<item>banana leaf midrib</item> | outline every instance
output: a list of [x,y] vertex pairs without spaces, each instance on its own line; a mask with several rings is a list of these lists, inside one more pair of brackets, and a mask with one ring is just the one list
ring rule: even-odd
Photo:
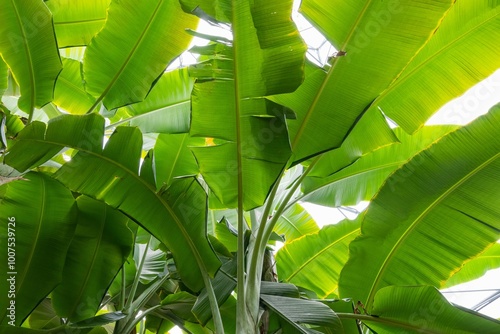
[[[104,213],[100,216],[101,220],[101,228],[99,236],[98,242],[94,250],[91,262],[91,266],[88,267],[93,269],[96,260],[102,239],[104,228],[105,228],[106,218],[107,204],[104,207]],[[85,274],[85,278],[82,283],[80,291],[78,291],[78,297],[74,300],[82,300],[81,298],[87,285],[87,284],[91,277],[92,271],[88,269]],[[73,307],[69,313],[68,311],[68,317],[72,317],[75,311],[79,304],[74,303]]]
[[106,20],[106,17],[102,17],[104,18],[99,18],[83,20],[64,21],[60,21],[54,22],[54,24],[55,26],[60,25],[66,25],[77,24],[86,23],[101,22]]
[[[143,113],[134,115],[111,124],[105,127],[106,129],[110,129],[115,127],[118,125],[138,119],[142,117],[146,117],[156,113],[164,112],[169,110],[186,104],[190,104],[190,100],[188,100],[176,103],[150,111]],[[133,109],[133,107],[129,105],[129,108]]]
[[393,258],[393,256],[401,245],[404,245],[404,241],[425,217],[439,204],[456,190],[464,183],[474,176],[484,168],[488,166],[496,160],[500,156],[500,152],[499,152],[480,165],[463,177],[450,187],[441,195],[430,204],[426,208],[418,217],[413,220],[386,256],[385,259],[381,265],[370,288],[366,302],[368,310],[372,305],[374,296],[376,292],[376,287],[383,276],[384,272]]

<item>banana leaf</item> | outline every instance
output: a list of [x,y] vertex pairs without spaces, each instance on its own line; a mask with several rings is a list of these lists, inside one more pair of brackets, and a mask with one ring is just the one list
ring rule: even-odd
[[164,73],[149,93],[144,101],[126,106],[122,109],[126,112],[127,116],[111,125],[115,126],[122,124],[139,127],[143,133],[185,133],[189,131],[190,123],[191,103],[191,93],[194,83],[194,79],[190,77],[186,68],[182,68]]
[[82,74],[82,63],[73,59],[63,58],[63,69],[57,79],[54,94],[54,103],[71,114],[83,114],[92,106],[95,101],[96,100],[85,91]]
[[97,98],[95,107],[101,100],[108,110],[144,100],[149,91],[171,61],[185,50],[189,44],[191,38],[183,31],[187,28],[195,28],[198,18],[183,13],[178,2],[174,1],[152,0],[146,0],[138,2],[133,0],[124,0],[111,3],[108,9],[106,22],[103,28],[92,40],[86,49],[83,68],[87,92]]
[[390,177],[370,205],[362,223],[360,235],[349,245],[350,257],[340,276],[340,296],[362,301],[370,311],[377,290],[389,285],[433,285],[439,287],[468,260],[473,258],[499,239],[500,233],[500,181],[497,176],[500,172],[500,138],[497,133],[500,119],[500,105],[496,105],[487,115],[479,118],[469,125],[449,134],[434,145],[417,155]]
[[[118,127],[107,143],[106,148],[102,150],[104,119],[100,116],[91,114],[86,116],[65,115],[50,121],[46,130],[43,123],[33,122],[18,135],[18,141],[7,154],[6,162],[21,170],[43,163],[60,150],[66,147],[77,149],[78,153],[56,173],[55,177],[72,190],[103,201],[125,213],[167,246],[174,255],[177,267],[185,284],[193,290],[201,290],[203,283],[201,269],[213,277],[221,264],[207,240],[206,225],[206,194],[199,183],[191,177],[177,180],[160,192],[156,192],[156,187],[145,179],[138,175],[142,144],[142,136],[138,128]],[[153,175],[152,170],[146,173],[143,168],[144,174]],[[135,196],[129,196],[132,188]]]
[[[297,115],[297,120],[287,122],[289,128],[294,161],[299,162],[321,153],[338,147],[361,119],[376,97],[389,86],[394,79],[426,43],[454,1],[453,0],[423,1],[402,0],[397,2],[381,1],[346,2],[342,0],[325,1],[319,0],[303,0],[300,9],[307,19],[326,36],[339,52],[335,55],[324,69],[314,69],[300,89],[288,96],[278,97],[274,100],[292,109]],[[378,131],[370,143],[375,148],[393,142],[394,138],[385,122],[379,119],[376,124],[372,124]]]
[[464,308],[450,304],[434,287],[428,286],[402,287],[390,286],[382,289],[376,294],[374,306],[371,314],[376,321],[362,321],[372,330],[379,333],[398,333],[402,331],[406,333],[430,333],[449,334],[498,333],[500,329],[500,322],[496,320]]
[[290,156],[289,141],[284,118],[288,111],[284,108],[268,100],[264,96],[292,91],[298,87],[302,80],[302,70],[305,47],[295,26],[289,18],[292,4],[291,0],[283,0],[270,2],[261,0],[250,3],[245,1],[235,2],[231,17],[234,40],[233,45],[213,44],[197,50],[205,56],[202,62],[190,70],[198,79],[194,87],[192,101],[193,114],[190,135],[214,138],[213,144],[192,148],[200,167],[200,171],[211,190],[227,208],[240,207],[248,210],[262,205],[272,186],[284,168]]
[[332,174],[328,174],[330,170],[336,170],[336,166],[341,158],[349,148],[343,146],[339,149],[323,155],[303,183],[301,200],[321,205],[334,207],[355,205],[364,200],[368,201],[377,193],[389,175],[420,151],[437,141],[443,136],[449,132],[457,128],[453,126],[431,126],[423,128],[412,136],[408,135],[400,128],[395,129],[395,133],[399,139],[399,143],[384,147],[361,157],[353,163],[344,166],[338,171]]
[[60,317],[67,318],[72,322],[78,322],[95,316],[108,287],[121,268],[132,248],[133,239],[132,232],[126,227],[127,217],[103,203],[81,195],[77,200],[78,212],[77,227],[69,248],[64,267],[62,281],[52,293],[52,302],[57,313]]
[[470,1],[458,0],[443,19],[440,25],[428,42],[395,79],[391,84],[374,102],[372,108],[380,108],[392,119],[407,131],[414,132],[433,114],[448,101],[463,94],[466,90],[487,77],[500,67],[500,45],[489,41],[500,39],[500,3],[496,0],[484,0]]
[[[4,223],[0,227],[0,231],[3,236],[7,236],[2,243],[4,251],[0,253],[1,263],[5,264],[0,274],[2,298],[0,300],[0,321],[1,325],[14,324],[18,327],[38,304],[61,282],[64,264],[70,243],[75,231],[77,211],[75,201],[70,191],[57,181],[43,174],[32,172],[23,176],[23,178],[0,186],[0,211]],[[7,309],[14,304],[14,314]]]
[[345,220],[334,225],[329,225],[322,228],[319,232],[305,236],[283,246],[277,253],[276,258],[278,274],[280,281],[292,283],[296,285],[313,291],[321,298],[336,296],[338,295],[338,282],[340,273],[348,258],[348,250],[349,244],[359,233],[360,223],[359,219],[355,221]]
[[54,84],[61,69],[61,63],[55,39],[51,13],[42,1],[36,0],[25,0],[21,1],[1,1],[0,7],[0,54],[11,70],[16,81],[20,85],[21,95],[19,102],[19,108],[28,114],[32,114],[35,108],[39,108],[52,101]]

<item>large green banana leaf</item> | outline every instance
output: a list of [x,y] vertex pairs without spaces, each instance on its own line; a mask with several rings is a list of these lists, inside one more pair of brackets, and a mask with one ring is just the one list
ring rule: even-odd
[[204,145],[204,138],[193,138],[186,134],[160,134],[157,139],[154,150],[154,161],[157,190],[166,185],[170,185],[175,178],[187,176],[194,176],[198,174],[198,166],[189,146]]
[[[68,249],[76,227],[76,207],[74,199],[70,191],[58,182],[43,174],[31,172],[25,175],[19,180],[0,186],[0,208],[2,223],[0,227],[0,232],[2,236],[2,251],[0,257],[3,269],[0,273],[2,298],[0,298],[0,324],[14,323],[18,327],[37,305],[61,282],[64,263]],[[14,318],[9,318],[10,312],[7,308],[11,306],[11,301],[15,302]],[[15,284],[15,295],[9,297],[11,284]],[[13,262],[8,256],[16,257]]]
[[[328,144],[320,142],[326,139],[324,135],[319,136],[322,132],[307,131],[299,130],[301,126],[306,127],[309,121],[320,124],[322,121],[314,120],[320,116],[314,116],[314,112],[319,112],[312,110],[313,105],[317,108],[314,104],[314,99],[323,99],[318,94],[327,77],[331,67],[319,68],[314,64],[307,62],[305,68],[305,79],[302,85],[293,93],[271,96],[270,100],[286,106],[296,112],[296,117],[288,119],[287,123],[292,141],[292,149],[295,153],[302,146],[301,142],[302,138],[313,140],[316,146],[313,153],[305,153],[301,156],[293,155],[292,159],[298,162],[316,154],[338,147],[341,143],[352,149],[342,152],[347,154],[343,158],[338,164],[344,166],[354,161],[362,155],[398,141],[389,127],[383,115],[376,110],[369,113],[365,113],[343,134],[341,139],[335,143],[328,139]],[[328,130],[328,137],[333,135],[334,130]],[[327,113],[330,112],[330,107],[320,112]],[[309,149],[313,149],[313,146],[308,146]]]
[[491,43],[500,39],[500,2],[496,0],[457,0],[453,7],[443,20],[442,24],[429,41],[374,103],[373,108],[381,108],[391,118],[406,130],[412,132],[416,130],[436,111],[448,101],[462,94],[470,87],[500,68],[500,43]]
[[[184,283],[193,290],[200,290],[203,285],[201,270],[213,276],[221,264],[207,240],[206,229],[206,195],[202,187],[193,179],[182,179],[175,182],[167,189],[157,192],[155,186],[138,175],[143,136],[137,128],[119,127],[111,137],[103,151],[102,146],[104,119],[97,115],[76,116],[66,115],[50,121],[45,131],[45,125],[39,122],[33,122],[18,135],[18,142],[10,149],[5,161],[20,170],[24,170],[30,167],[44,162],[64,147],[70,147],[80,151],[56,173],[56,177],[72,190],[103,201],[109,205],[120,210],[133,219],[166,245],[174,255],[177,267]],[[135,196],[129,196],[132,189]],[[151,170],[147,175],[153,175]]]
[[283,235],[287,243],[292,241],[305,235],[319,232],[319,227],[313,218],[299,203],[295,203],[291,208],[282,214],[279,218],[274,228],[274,232],[280,235]]
[[194,79],[190,77],[186,68],[182,68],[164,73],[149,93],[144,101],[124,107],[128,116],[112,125],[125,124],[139,127],[143,133],[148,133],[152,132],[161,133],[184,133],[189,131],[191,110],[190,106],[191,94],[194,82]]
[[334,225],[329,225],[322,228],[319,232],[305,236],[288,243],[277,252],[276,258],[279,281],[289,282],[313,291],[321,298],[338,295],[338,283],[339,275],[348,258],[348,251],[349,243],[359,234],[360,220],[352,221],[345,220]]
[[463,283],[468,282],[481,277],[489,270],[494,269],[500,267],[500,243],[495,243],[489,247],[482,253],[476,257],[469,261],[464,264],[462,268],[457,272],[452,275],[446,282],[443,286],[447,288]]
[[52,293],[52,302],[59,316],[68,319],[72,322],[77,322],[95,316],[108,287],[122,266],[132,248],[133,239],[132,232],[126,227],[127,217],[103,203],[81,195],[77,200],[79,214],[77,227],[68,252],[64,266],[62,282]]
[[374,321],[362,320],[366,325],[377,333],[412,333],[445,334],[492,334],[500,332],[500,322],[496,320],[464,308],[451,305],[434,287],[428,286],[401,287],[390,286],[380,290],[376,295],[373,309],[371,313]]
[[39,108],[51,101],[53,97],[53,90],[56,78],[61,70],[61,63],[54,35],[54,30],[52,22],[52,15],[43,2],[39,0],[31,0],[15,1],[14,0],[0,2],[0,54],[11,70],[21,90],[21,97],[19,101],[19,108],[30,115],[35,107]]
[[[301,10],[314,26],[318,28],[340,52],[324,70],[318,68],[293,96],[277,98],[277,101],[286,105],[297,113],[297,121],[288,121],[294,161],[300,161],[317,154],[340,146],[343,140],[373,101],[394,79],[427,41],[439,24],[441,19],[454,1],[450,0],[426,1],[401,0],[396,3],[388,1],[351,1],[335,0],[331,1],[313,0],[303,0]],[[389,131],[381,131],[374,147],[394,140]],[[379,122],[376,128],[383,128],[386,124]]]
[[190,41],[189,35],[184,32],[186,28],[196,28],[197,18],[186,14],[181,9],[178,1],[149,0],[139,1],[129,0],[113,1],[109,6],[106,23],[103,28],[92,40],[86,50],[84,62],[84,74],[87,91],[97,98],[97,102],[103,101],[108,110],[143,100],[155,82],[172,60],[186,49]]
[[232,28],[235,42],[230,46],[220,44],[208,46],[200,51],[206,53],[206,60],[192,70],[192,74],[205,80],[198,80],[194,88],[192,100],[193,117],[190,135],[215,138],[214,145],[192,148],[200,167],[200,172],[211,189],[224,205],[231,207],[239,206],[248,210],[262,205],[270,189],[283,169],[290,156],[288,136],[284,120],[286,109],[268,100],[264,96],[293,91],[301,83],[305,47],[295,26],[290,19],[292,0],[269,1],[259,0],[254,2],[238,1],[233,3]]
[[71,1],[65,0],[50,0],[45,2],[52,14],[54,19],[54,24],[58,45],[61,48],[76,46],[85,46],[89,44],[94,35],[96,35],[103,26],[106,19],[106,12],[111,0],[75,0]]
[[54,103],[66,111],[72,114],[84,114],[95,102],[95,98],[88,94],[85,90],[82,74],[82,63],[76,60],[67,58],[63,58],[62,62],[63,64],[63,69],[57,79],[54,94]]
[[500,225],[500,178],[500,138],[497,133],[500,120],[500,104],[469,125],[446,136],[437,143],[419,154],[393,174],[387,181],[370,205],[362,224],[361,235],[350,244],[350,257],[341,274],[340,281],[340,297],[348,297],[364,302],[370,310],[376,292],[385,286],[426,284],[440,286],[466,261],[476,256],[491,244],[499,239]]
[[[328,175],[328,170],[337,170],[330,167],[335,166],[349,148],[342,148],[324,154],[304,181],[302,187],[303,194],[301,200],[332,207],[355,205],[361,201],[371,199],[378,191],[389,175],[413,156],[436,141],[449,132],[457,128],[453,126],[429,126],[410,136],[400,128],[395,129],[395,133],[399,139],[399,143],[388,146],[366,155],[335,173]],[[319,175],[325,177],[318,177],[314,175]]]

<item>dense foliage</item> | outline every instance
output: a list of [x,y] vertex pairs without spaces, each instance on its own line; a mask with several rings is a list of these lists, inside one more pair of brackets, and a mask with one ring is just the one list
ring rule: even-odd
[[[0,116],[1,120],[0,211],[0,333],[165,333],[176,325],[188,333],[500,333],[500,322],[448,302],[438,290],[480,277],[487,270],[499,266],[500,206],[500,104],[467,126],[425,126],[425,121],[444,104],[500,68],[500,0],[303,0],[299,11],[338,49],[322,67],[306,59],[307,48],[291,18],[292,0],[33,0],[11,1],[0,1]],[[367,199],[371,205],[356,218],[320,228],[300,203],[307,202],[333,207],[351,206]],[[206,39],[208,44],[189,49],[198,58],[195,65],[164,71],[189,46],[193,35]],[[232,39],[196,30],[199,19],[232,32]],[[387,117],[399,125],[391,130]]]

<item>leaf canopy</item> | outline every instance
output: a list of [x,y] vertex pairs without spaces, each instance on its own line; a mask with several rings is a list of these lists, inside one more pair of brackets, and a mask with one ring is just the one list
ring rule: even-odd
[[[33,122],[18,135],[19,140],[12,148],[8,156],[11,164],[21,170],[43,163],[60,150],[66,147],[77,149],[78,153],[56,173],[55,177],[72,190],[102,201],[128,215],[166,245],[173,254],[184,283],[194,290],[199,290],[204,284],[199,270],[205,270],[213,277],[221,264],[207,240],[206,229],[206,195],[200,184],[192,178],[181,179],[162,191],[156,193],[156,187],[138,175],[143,136],[137,128],[119,127],[108,141],[103,151],[102,147],[104,120],[101,116],[92,114],[83,116],[65,115],[51,121],[45,131],[45,124]],[[127,196],[132,188],[137,197]],[[151,171],[148,175],[154,175]]]
[[348,297],[364,302],[370,310],[376,292],[387,285],[402,285],[431,284],[439,287],[467,260],[474,257],[499,238],[500,227],[498,217],[500,205],[498,192],[500,185],[497,176],[500,170],[500,141],[497,135],[497,126],[500,119],[500,106],[496,105],[489,113],[465,127],[450,134],[434,145],[417,155],[389,178],[370,205],[361,227],[361,235],[350,244],[350,258],[340,275],[340,297]]
[[[236,207],[240,202],[246,211],[262,205],[272,186],[284,168],[290,156],[288,137],[284,120],[285,109],[268,100],[264,96],[293,91],[301,83],[305,47],[295,26],[289,19],[292,2],[288,0],[282,0],[270,2],[258,0],[252,3],[244,1],[234,3],[231,21],[234,38],[231,46],[220,44],[206,47],[199,51],[207,54],[208,59],[192,70],[195,75],[205,80],[198,80],[194,87],[192,100],[193,118],[190,135],[220,139],[212,146],[196,147],[192,149],[200,166],[200,171],[208,185],[221,202],[228,207]],[[208,76],[213,80],[206,80]],[[225,103],[219,104],[222,99]]]

